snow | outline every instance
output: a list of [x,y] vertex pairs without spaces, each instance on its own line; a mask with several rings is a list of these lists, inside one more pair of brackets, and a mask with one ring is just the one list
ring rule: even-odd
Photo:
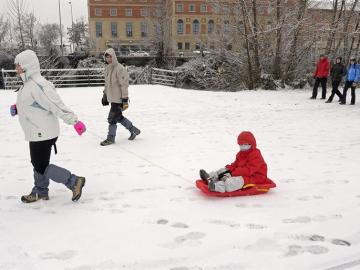
[[[73,109],[89,130],[80,138],[71,126],[61,124],[62,133],[57,144],[59,153],[52,156],[52,162],[88,179],[81,198],[77,203],[71,202],[71,192],[61,185],[51,182],[50,187],[50,200],[27,204],[20,203],[20,196],[29,192],[33,183],[29,151],[17,119],[9,115],[9,106],[15,102],[16,94],[11,91],[0,91],[0,150],[1,171],[0,176],[0,269],[64,269],[75,270],[100,269],[233,270],[251,269],[360,269],[360,217],[359,124],[360,106],[340,106],[335,102],[329,105],[319,100],[309,100],[310,91],[266,91],[214,92],[186,90],[154,85],[130,86],[131,104],[125,115],[143,132],[133,141],[127,141],[128,132],[119,125],[116,145],[103,147],[98,144],[106,136],[108,107],[101,107],[101,88],[58,89],[65,103]],[[241,130],[250,130],[255,134],[259,147],[268,165],[268,175],[279,186],[264,195],[229,198],[205,197],[194,185],[199,169],[217,169],[232,161],[238,151],[237,136]]]

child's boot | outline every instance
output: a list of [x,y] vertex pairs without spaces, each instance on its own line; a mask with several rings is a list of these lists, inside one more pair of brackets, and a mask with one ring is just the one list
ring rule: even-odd
[[199,172],[200,176],[200,178],[208,184],[209,182],[210,175],[203,169],[202,168]]
[[49,196],[47,195],[40,195],[37,193],[30,193],[29,195],[25,195],[21,197],[21,201],[24,203],[32,203],[42,199],[43,200],[49,200]]

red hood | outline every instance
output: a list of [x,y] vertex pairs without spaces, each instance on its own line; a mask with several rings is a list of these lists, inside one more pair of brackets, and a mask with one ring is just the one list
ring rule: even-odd
[[254,136],[251,132],[247,131],[244,131],[239,134],[237,141],[239,145],[242,144],[248,144],[252,145],[253,150],[255,147],[256,149],[256,140]]

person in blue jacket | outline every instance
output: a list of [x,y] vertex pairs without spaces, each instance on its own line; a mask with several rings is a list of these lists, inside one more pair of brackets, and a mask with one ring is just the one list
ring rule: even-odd
[[350,57],[350,62],[347,71],[346,80],[345,85],[343,90],[342,101],[339,103],[342,105],[346,104],[346,99],[347,91],[350,87],[351,89],[351,101],[350,105],[354,105],[355,103],[355,91],[356,85],[359,79],[360,69],[359,65],[356,62],[356,60],[353,56],[351,59]]

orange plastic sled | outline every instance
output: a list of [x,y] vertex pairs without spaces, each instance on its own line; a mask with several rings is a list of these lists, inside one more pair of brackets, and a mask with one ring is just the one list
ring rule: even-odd
[[231,192],[227,192],[223,193],[210,191],[206,182],[202,180],[197,180],[196,183],[196,187],[198,188],[204,193],[209,196],[224,197],[246,196],[256,195],[261,194],[263,194],[268,192],[270,188],[274,188],[277,186],[276,185],[272,180],[268,179],[269,184],[261,184],[253,185],[255,184],[250,184],[242,188],[242,189]]

